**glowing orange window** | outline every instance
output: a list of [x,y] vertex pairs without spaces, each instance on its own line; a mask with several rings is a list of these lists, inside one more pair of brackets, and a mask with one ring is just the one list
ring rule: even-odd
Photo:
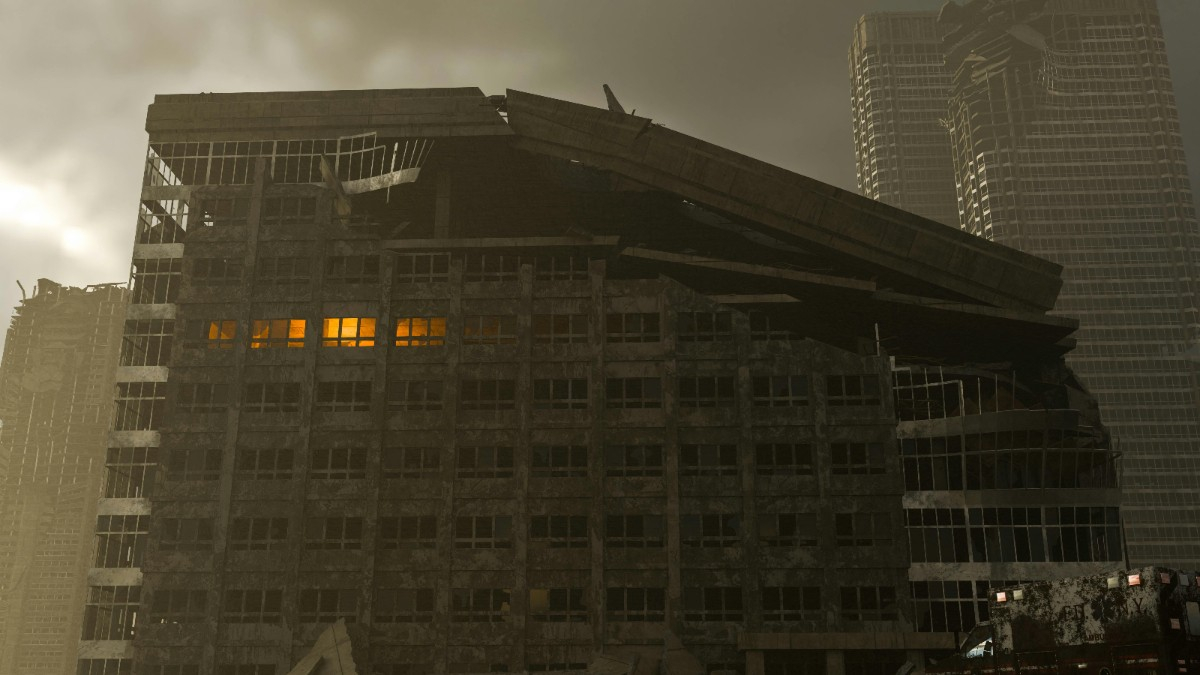
[[232,320],[216,320],[208,322],[207,333],[207,347],[210,349],[231,349],[236,335],[236,321]]
[[265,348],[303,348],[307,322],[303,319],[270,319],[268,320],[254,320],[252,326],[250,348],[254,349]]
[[337,318],[325,318],[323,322],[322,345],[328,347],[371,347],[375,346],[376,326],[376,318],[339,317]]
[[446,326],[446,317],[405,317],[397,319],[396,324],[394,346],[401,347],[437,346],[445,344]]

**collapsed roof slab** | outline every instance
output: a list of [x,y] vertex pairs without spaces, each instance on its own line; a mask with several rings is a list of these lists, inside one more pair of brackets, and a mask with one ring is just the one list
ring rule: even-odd
[[152,142],[163,132],[169,132],[171,141],[203,140],[218,137],[222,140],[255,140],[317,137],[327,138],[373,131],[381,138],[432,138],[511,135],[511,130],[493,104],[475,87],[453,88],[280,92],[258,93],[214,93],[157,95],[148,110],[146,128]]
[[515,133],[514,146],[528,151],[578,161],[756,223],[772,234],[799,241],[834,259],[850,260],[893,278],[905,278],[989,305],[1031,311],[1044,311],[1052,308],[1062,283],[1060,266],[946,226],[659,126],[645,118],[511,90],[507,94],[508,121]]

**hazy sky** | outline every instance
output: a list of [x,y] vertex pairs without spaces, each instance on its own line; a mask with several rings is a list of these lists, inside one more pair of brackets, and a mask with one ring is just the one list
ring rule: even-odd
[[[633,0],[461,1],[446,0],[221,2],[108,0],[0,0],[0,316],[19,301],[18,278],[29,290],[38,276],[73,285],[127,280],[145,147],[144,114],[155,93],[474,86],[491,95],[512,88],[603,107],[602,83],[610,83],[624,106],[677,130],[851,190],[855,190],[846,55],[854,20],[867,11],[940,8],[943,0]],[[1194,179],[1200,170],[1200,0],[1160,0]]]

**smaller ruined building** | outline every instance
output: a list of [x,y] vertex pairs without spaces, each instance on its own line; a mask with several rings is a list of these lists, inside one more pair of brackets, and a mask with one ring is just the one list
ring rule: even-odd
[[9,327],[0,368],[0,673],[64,673],[72,670],[92,545],[92,535],[112,408],[112,390],[128,291],[116,285],[65,287],[47,279],[39,279],[33,293],[16,308]]

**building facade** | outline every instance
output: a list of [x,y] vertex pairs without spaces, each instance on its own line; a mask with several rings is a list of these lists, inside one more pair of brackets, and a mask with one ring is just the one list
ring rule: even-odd
[[925,20],[944,35],[945,74],[952,79],[947,94],[936,94],[944,103],[962,228],[974,234],[1046,258],[1064,266],[1064,287],[1054,312],[1080,321],[1078,344],[1067,360],[1086,388],[1095,395],[1120,457],[1126,529],[1131,563],[1191,567],[1200,561],[1200,464],[1200,404],[1196,280],[1200,234],[1192,199],[1159,17],[1153,0],[1015,2],[1011,0],[978,0],[960,5],[952,3]]
[[960,224],[951,151],[945,120],[951,80],[943,62],[941,38],[935,14],[924,12],[904,13],[876,13],[863,16],[856,27],[849,55],[852,117],[858,186],[860,194],[956,228]]
[[0,673],[65,673],[73,670],[87,568],[92,550],[92,535],[112,405],[111,394],[127,292],[115,285],[72,288],[41,278],[31,294],[16,309],[7,333],[0,377]]
[[[487,98],[477,89],[159,96],[150,108],[148,153],[125,338],[131,349],[118,370],[109,475],[149,476],[107,490],[82,634],[78,675],[283,673],[337,619],[363,629],[369,666],[379,673],[550,671],[580,669],[596,653],[640,657],[639,672],[653,672],[671,633],[712,673],[889,673],[924,650],[953,647],[952,632],[913,629],[893,364],[1018,362],[1021,372],[1057,372],[1073,323],[1047,316],[1059,284],[1056,266],[660,127],[647,119],[518,92]],[[1116,507],[1114,494],[1104,492],[1088,505]]]

